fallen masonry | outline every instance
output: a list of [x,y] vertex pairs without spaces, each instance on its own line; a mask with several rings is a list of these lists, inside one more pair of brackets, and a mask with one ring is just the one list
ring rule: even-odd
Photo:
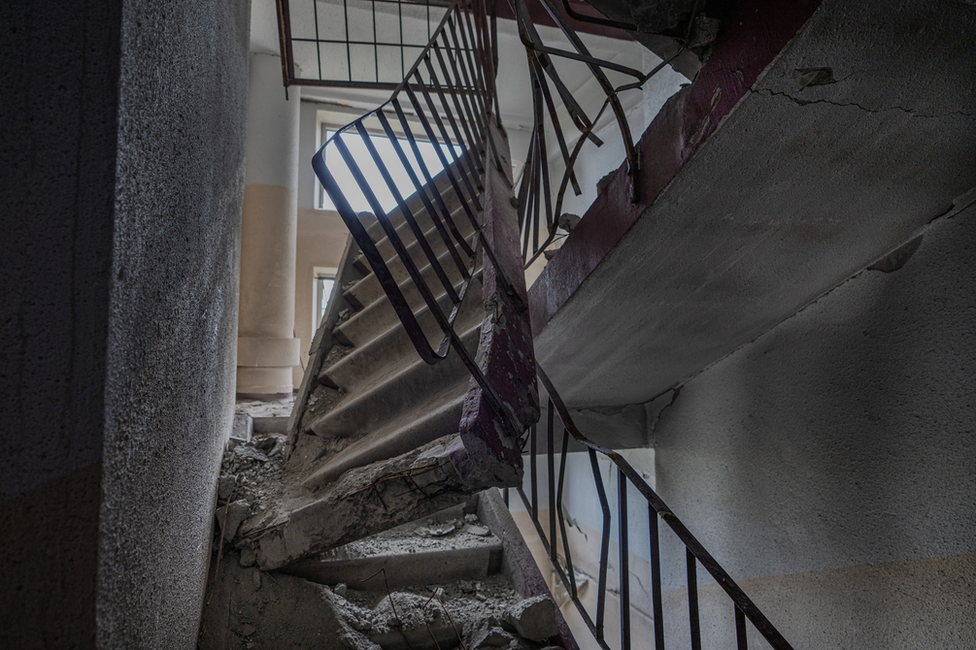
[[559,636],[560,615],[547,592],[540,593],[541,576],[526,577],[526,562],[512,543],[513,521],[508,528],[498,522],[499,514],[509,516],[496,492],[479,494],[463,504],[270,571],[263,570],[245,535],[247,529],[275,514],[268,511],[281,495],[284,438],[274,435],[259,436],[226,452],[219,481],[213,559],[199,641],[199,650],[237,650],[305,648],[364,650],[535,650],[576,647]]

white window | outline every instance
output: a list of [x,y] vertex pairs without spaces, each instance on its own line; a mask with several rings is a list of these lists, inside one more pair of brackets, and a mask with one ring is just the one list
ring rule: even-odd
[[319,325],[327,310],[330,300],[335,289],[335,277],[338,269],[331,267],[314,267],[313,288],[313,311],[312,316],[313,320],[312,327],[313,332],[317,331]]
[[[356,132],[352,131],[343,140],[384,211],[388,211],[396,206],[396,202],[367,148]],[[355,179],[337,150],[332,145],[326,152],[326,162],[337,183],[354,210],[373,212]],[[371,140],[402,197],[409,197],[416,191],[391,142],[384,134],[371,132]],[[434,145],[427,141],[417,140],[417,148],[432,178],[444,169]],[[420,182],[425,182],[412,148],[408,140],[398,138],[398,142]],[[319,183],[319,209],[335,210],[335,205]],[[321,127],[321,143],[325,142],[335,134],[336,128],[323,123]],[[463,151],[460,146],[454,146],[455,151],[459,156]],[[450,161],[449,151],[442,149]]]

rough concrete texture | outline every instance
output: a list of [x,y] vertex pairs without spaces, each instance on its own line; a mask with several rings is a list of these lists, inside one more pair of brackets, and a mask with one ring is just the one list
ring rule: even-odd
[[106,435],[99,545],[97,615],[100,648],[193,648],[203,594],[220,453],[232,426],[240,211],[242,201],[249,3],[216,0],[212,2],[126,2],[123,13],[119,105],[119,137],[106,391]]
[[[619,211],[603,206],[587,236],[585,216],[540,279],[552,278],[549,288],[533,285],[533,326],[537,332],[545,323],[536,318],[559,292],[573,294],[535,342],[540,362],[572,406],[608,406],[644,402],[687,379],[775,325],[873,261],[911,239],[915,231],[944,212],[976,183],[976,104],[974,59],[968,43],[976,33],[976,9],[969,3],[852,3],[828,1],[822,5],[731,111],[723,111],[730,86],[713,81],[702,88],[710,65],[735,73],[747,63],[743,52],[722,59],[721,38],[697,82],[680,94],[655,122],[673,120],[678,127],[649,149],[663,158],[641,168],[650,177],[671,163],[668,152],[687,152],[688,160],[651,205],[582,283],[552,276],[562,256],[571,270],[592,261],[573,241],[605,239]],[[627,181],[621,172],[606,191],[626,201]],[[712,99],[716,115],[698,114],[700,93]],[[738,44],[766,43],[765,22],[755,27],[763,38],[741,38]],[[769,3],[759,16],[794,3]],[[822,68],[822,76],[809,75],[812,68]],[[569,340],[585,341],[586,345],[564,345]],[[692,156],[692,144],[706,140]]]
[[95,601],[97,534],[103,441],[105,361],[115,175],[121,3],[0,2],[0,96],[0,201],[4,233],[0,265],[0,382],[0,430],[4,431],[4,450],[0,457],[0,544],[5,553],[0,578],[0,648],[93,647],[95,640]]
[[339,639],[344,631],[331,604],[320,586],[292,576],[278,574],[270,575],[253,568],[242,568],[238,553],[230,552],[221,557],[219,564],[215,562],[214,577],[209,581],[199,643],[200,650],[238,650],[272,648],[276,650],[295,650],[312,648],[335,649],[344,647]]
[[[970,647],[974,632],[971,594],[976,578],[971,559],[976,550],[976,478],[976,411],[972,400],[976,363],[976,283],[976,205],[930,226],[915,254],[896,272],[865,271],[687,384],[673,405],[663,413],[655,433],[658,493],[737,581],[760,581],[755,601],[796,647]],[[683,562],[666,562],[666,589],[683,587]],[[665,558],[680,558],[670,539],[665,537]],[[837,603],[859,600],[856,617]],[[883,564],[892,568],[874,571],[869,567]]]

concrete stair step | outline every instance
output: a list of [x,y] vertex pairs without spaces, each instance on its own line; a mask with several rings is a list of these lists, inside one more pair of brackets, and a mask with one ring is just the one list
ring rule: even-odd
[[[355,437],[367,433],[382,423],[393,420],[419,403],[429,403],[428,396],[437,394],[455,384],[462,383],[466,386],[469,379],[469,373],[457,353],[453,352],[444,360],[431,366],[415,355],[414,361],[398,373],[379,378],[372,384],[360,387],[355,393],[348,396],[335,408],[312,423],[311,428],[315,434],[325,437]],[[462,343],[473,355],[477,347],[481,328],[476,326],[463,333]]]
[[[354,309],[358,311],[384,295],[382,286],[374,273],[370,272],[361,280],[343,292],[343,296]],[[457,262],[447,250],[447,246],[435,229],[431,228],[425,235],[432,251],[437,257],[438,262],[452,280],[462,277]],[[428,282],[439,282],[430,266],[430,262],[416,239],[407,245],[407,251]],[[394,253],[390,256],[384,256],[388,269],[399,284],[408,279],[409,275],[403,261]],[[470,223],[466,220],[467,228],[459,228],[460,233],[466,238],[467,245],[473,250],[475,241]],[[468,267],[468,258],[452,238],[458,257],[466,270]]]
[[464,402],[469,386],[467,382],[459,381],[436,395],[430,397],[429,401],[418,404],[395,420],[352,443],[342,451],[325,459],[303,483],[303,487],[314,490],[337,479],[346,471],[369,463],[388,459],[458,430]]
[[[376,217],[367,228],[368,233],[385,259],[390,259],[395,253],[385,234],[385,229]],[[435,226],[430,218],[420,196],[414,192],[407,200],[407,204],[423,233]],[[442,189],[441,193],[448,212],[453,215],[460,206],[460,200],[450,187],[449,181],[445,173],[441,172],[434,179],[436,185]],[[415,237],[400,209],[396,208],[388,213],[388,220],[395,228],[401,238],[410,241]],[[353,266],[364,273],[369,273],[371,269],[363,256],[359,256],[353,260]],[[442,215],[440,204],[431,197],[428,191],[428,198],[440,217]],[[462,210],[463,221],[470,223],[470,221]],[[461,226],[461,220],[455,217],[459,230]]]
[[421,520],[298,562],[284,568],[282,572],[320,584],[333,586],[341,583],[354,590],[383,592],[388,588],[421,587],[432,584],[442,584],[463,580],[480,580],[499,573],[502,569],[503,549],[502,541],[489,532],[487,536],[473,535],[470,530],[486,528],[479,521],[472,524],[464,522],[463,513],[456,520],[462,527],[447,535],[438,538],[428,533],[432,529],[440,532],[450,526],[446,517],[435,517],[446,523],[430,525]]
[[[362,348],[375,338],[383,334],[393,327],[401,327],[400,321],[390,302],[386,298],[374,301],[333,330],[334,337],[343,344]],[[408,295],[415,295],[416,301],[410,303],[414,308],[414,313],[423,330],[430,340],[439,339],[442,335],[433,316],[423,301],[419,299],[419,295],[409,290],[408,286],[414,283],[409,279],[400,285],[401,291]],[[452,304],[446,291],[435,292],[439,306],[449,314]],[[468,299],[480,302],[480,295],[471,295]],[[454,289],[460,291],[460,282]]]
[[[354,392],[361,386],[371,383],[375,377],[389,374],[413,362],[417,358],[414,347],[404,327],[392,327],[328,367],[323,367],[319,374],[319,380],[331,386],[341,387],[348,393]],[[463,302],[455,324],[456,331],[465,332],[472,327],[480,326],[484,318],[484,311],[480,299],[482,289],[480,277],[476,277],[469,289],[470,294]],[[433,335],[440,332],[430,312],[426,308],[418,316],[422,326]]]

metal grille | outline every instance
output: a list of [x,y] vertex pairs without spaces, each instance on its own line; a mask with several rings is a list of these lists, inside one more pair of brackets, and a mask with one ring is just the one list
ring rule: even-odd
[[278,0],[279,7],[278,16],[284,80],[286,86],[295,85],[361,88],[393,89],[406,75],[423,51],[451,3],[441,0]]

